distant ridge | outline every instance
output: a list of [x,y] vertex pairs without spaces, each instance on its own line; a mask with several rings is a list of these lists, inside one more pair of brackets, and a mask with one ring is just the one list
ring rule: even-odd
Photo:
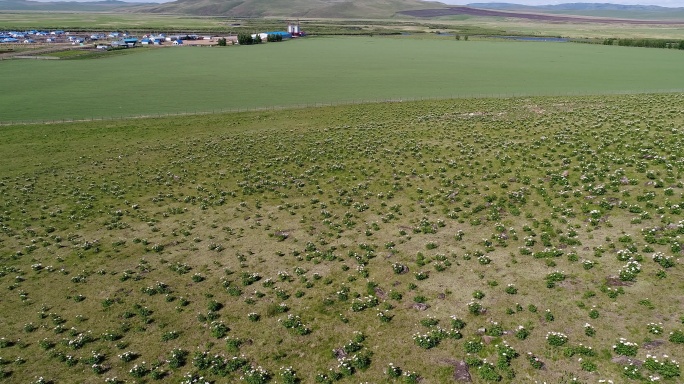
[[684,7],[678,7],[676,8],[651,5],[629,5],[605,3],[567,3],[555,5],[549,5],[531,6],[513,3],[471,3],[466,6],[475,8],[488,9],[513,10],[543,10],[566,11],[592,11],[596,10],[607,11],[647,11],[666,12],[674,10],[684,10]]
[[415,0],[179,0],[172,2],[139,8],[141,12],[168,13],[177,13],[207,16],[216,15],[235,17],[302,17],[325,18],[391,18],[397,15],[400,11],[422,9],[437,7],[447,7],[443,3]]
[[25,0],[0,0],[0,11],[86,11],[90,12],[119,10],[127,8],[137,7],[145,4],[141,3],[128,2],[117,0],[91,1],[87,2],[65,1],[44,2]]

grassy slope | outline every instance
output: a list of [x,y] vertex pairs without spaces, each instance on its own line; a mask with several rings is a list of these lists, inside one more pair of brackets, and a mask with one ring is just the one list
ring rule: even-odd
[[428,8],[433,5],[413,0],[384,0],[380,1],[364,0],[342,1],[312,0],[297,0],[293,1],[275,0],[218,1],[214,0],[180,0],[173,3],[141,7],[140,11],[144,12],[167,13],[179,13],[201,15],[221,15],[235,17],[261,17],[268,16],[291,17],[321,17],[344,18],[390,18],[397,12],[403,10]]
[[0,121],[40,119],[82,118],[178,113],[231,109],[347,102],[395,98],[433,98],[474,95],[548,94],[634,92],[684,88],[684,79],[671,75],[679,70],[682,51],[611,47],[594,45],[487,42],[444,40],[416,40],[408,38],[315,38],[249,47],[148,49],[144,52],[101,60],[65,61],[7,61],[1,63],[3,70],[14,75],[5,79],[0,97]]
[[639,20],[684,20],[684,9],[678,7],[677,9],[664,11],[632,11],[610,10],[584,10],[562,11],[545,11],[545,13],[558,14],[572,15],[589,16],[609,18],[640,19]]
[[[15,382],[28,382],[40,375],[56,382],[101,382],[105,376],[132,379],[127,370],[144,361],[148,369],[157,360],[171,382],[192,371],[219,382],[236,382],[240,372],[222,377],[192,362],[195,351],[232,357],[237,354],[275,374],[281,366],[292,365],[304,382],[312,382],[316,373],[340,369],[330,350],[344,346],[358,330],[366,334],[360,353],[372,352],[372,365],[341,382],[385,382],[388,363],[420,373],[426,383],[447,382],[455,359],[465,359],[465,342],[482,339],[477,330],[497,322],[507,331],[523,325],[532,332],[524,341],[510,334],[493,338],[478,355],[496,363],[495,345],[505,340],[521,355],[531,352],[546,364],[546,370],[535,371],[524,357],[514,358],[510,366],[517,379],[590,383],[602,379],[625,380],[612,348],[620,336],[640,345],[636,358],[643,361],[647,353],[682,359],[683,346],[666,341],[668,332],[681,328],[682,268],[678,261],[661,280],[655,276],[661,268],[649,258],[655,250],[677,258],[675,237],[681,216],[672,205],[682,201],[682,122],[682,95],[429,101],[163,119],[3,128],[1,179],[0,285],[6,290],[0,303],[0,336],[9,342],[0,351],[3,363],[0,369]],[[452,314],[467,321],[460,340],[447,339],[428,351],[415,346],[411,335],[430,331],[418,322],[432,316],[447,330]],[[603,283],[626,263],[617,259],[617,251],[629,248],[643,266],[634,283],[612,300]],[[227,336],[244,341],[238,352],[213,335],[211,322],[204,319],[212,299],[225,307],[213,313],[231,328]],[[283,301],[313,332],[303,337],[286,330],[278,320],[286,317],[273,311]],[[367,281],[378,284],[379,306],[359,312],[350,311],[353,294],[368,295]],[[597,355],[582,358],[598,365],[598,374],[582,371],[577,356],[567,357],[567,347],[582,344],[592,347]],[[533,253],[555,246],[563,255],[545,259],[519,253],[530,237]],[[482,290],[486,315],[469,315],[467,307],[475,290]],[[175,347],[191,352],[181,369],[163,362]],[[93,350],[104,355],[105,374],[95,374],[86,360]],[[566,347],[548,347],[545,337],[550,330],[569,335]],[[568,278],[554,288],[546,288],[545,274],[561,269]],[[142,293],[160,281],[170,286],[170,295]],[[82,331],[94,339],[78,349],[67,345]],[[655,228],[659,244],[648,244],[641,229]],[[423,312],[409,308],[422,295],[431,308]],[[647,323],[662,322],[665,335],[648,333]],[[240,274],[258,273],[262,280],[245,286]],[[393,262],[407,265],[410,273],[398,275],[391,271]],[[116,357],[127,350],[140,355],[129,364]],[[187,264],[190,273],[180,275],[169,268],[177,263]],[[388,324],[378,321],[378,308],[394,318]],[[647,351],[642,343],[656,339],[665,343]],[[586,337],[583,326],[589,321],[597,335]],[[383,297],[391,290],[404,295],[399,301]],[[121,340],[106,341],[104,332],[120,334]],[[262,316],[258,323],[246,320],[250,311]],[[427,280],[416,280],[414,272],[429,271]],[[514,284],[518,294],[504,294],[506,284]],[[556,316],[553,322],[543,318],[547,307]],[[582,268],[582,259],[596,263],[592,269]],[[485,254],[492,263],[478,262],[477,254]],[[69,368],[66,356],[82,360]],[[589,318],[590,307],[599,310],[598,318]],[[286,271],[292,278],[282,280],[277,272]],[[161,341],[174,330],[179,338]],[[200,283],[192,279],[197,272],[206,279]],[[473,367],[474,382],[484,382]],[[349,300],[338,294],[348,286]],[[137,304],[153,312],[144,316]],[[26,333],[28,322],[38,329]],[[263,286],[271,278],[276,287]]]

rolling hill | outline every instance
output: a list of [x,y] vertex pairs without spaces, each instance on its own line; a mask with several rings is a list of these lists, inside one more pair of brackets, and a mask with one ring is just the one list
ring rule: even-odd
[[142,4],[115,0],[93,1],[89,2],[65,1],[45,2],[25,0],[0,0],[0,11],[46,11],[75,12],[101,12],[119,10],[126,8],[139,6]]
[[444,5],[440,3],[430,3],[414,0],[358,0],[350,1],[328,0],[179,0],[174,2],[139,8],[140,11],[159,13],[179,13],[199,15],[221,15],[235,17],[259,17],[280,16],[289,17],[354,18],[391,18],[399,11],[427,8]]
[[671,19],[684,19],[684,7],[674,8],[649,5],[632,5],[601,3],[568,3],[553,5],[530,6],[526,5],[511,3],[469,3],[467,7],[492,10],[556,14],[630,19],[658,19],[662,20]]

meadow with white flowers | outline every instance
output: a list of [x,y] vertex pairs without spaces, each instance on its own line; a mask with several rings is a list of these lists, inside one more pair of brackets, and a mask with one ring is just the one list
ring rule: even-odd
[[684,355],[684,273],[680,265],[684,243],[684,94],[472,99],[386,103],[184,117],[2,127],[0,179],[0,378],[21,383],[147,383],[160,382],[205,383],[445,383],[469,378],[474,382],[625,383],[682,382],[679,363]]

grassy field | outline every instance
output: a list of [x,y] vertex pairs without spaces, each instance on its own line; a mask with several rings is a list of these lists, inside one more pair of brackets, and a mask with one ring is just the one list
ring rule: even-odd
[[675,75],[680,71],[683,52],[674,50],[629,48],[584,44],[457,41],[452,37],[443,39],[414,39],[410,37],[314,38],[248,47],[204,48],[138,48],[140,53],[101,60],[59,61],[2,61],[0,67],[5,75],[0,102],[0,121],[46,120],[104,118],[164,114],[354,102],[373,100],[460,97],[476,95],[549,95],[621,93],[684,89],[684,78]]
[[[684,355],[682,244],[683,152],[684,94],[420,101],[156,119],[3,127],[0,227],[0,374],[9,382],[91,383],[96,382],[187,382],[201,376],[213,382],[428,383],[451,382],[456,366],[465,361],[475,383],[506,382],[594,383],[607,379],[622,383],[642,383],[652,374],[671,384],[682,380],[678,362]],[[624,369],[629,360],[641,364]]]

